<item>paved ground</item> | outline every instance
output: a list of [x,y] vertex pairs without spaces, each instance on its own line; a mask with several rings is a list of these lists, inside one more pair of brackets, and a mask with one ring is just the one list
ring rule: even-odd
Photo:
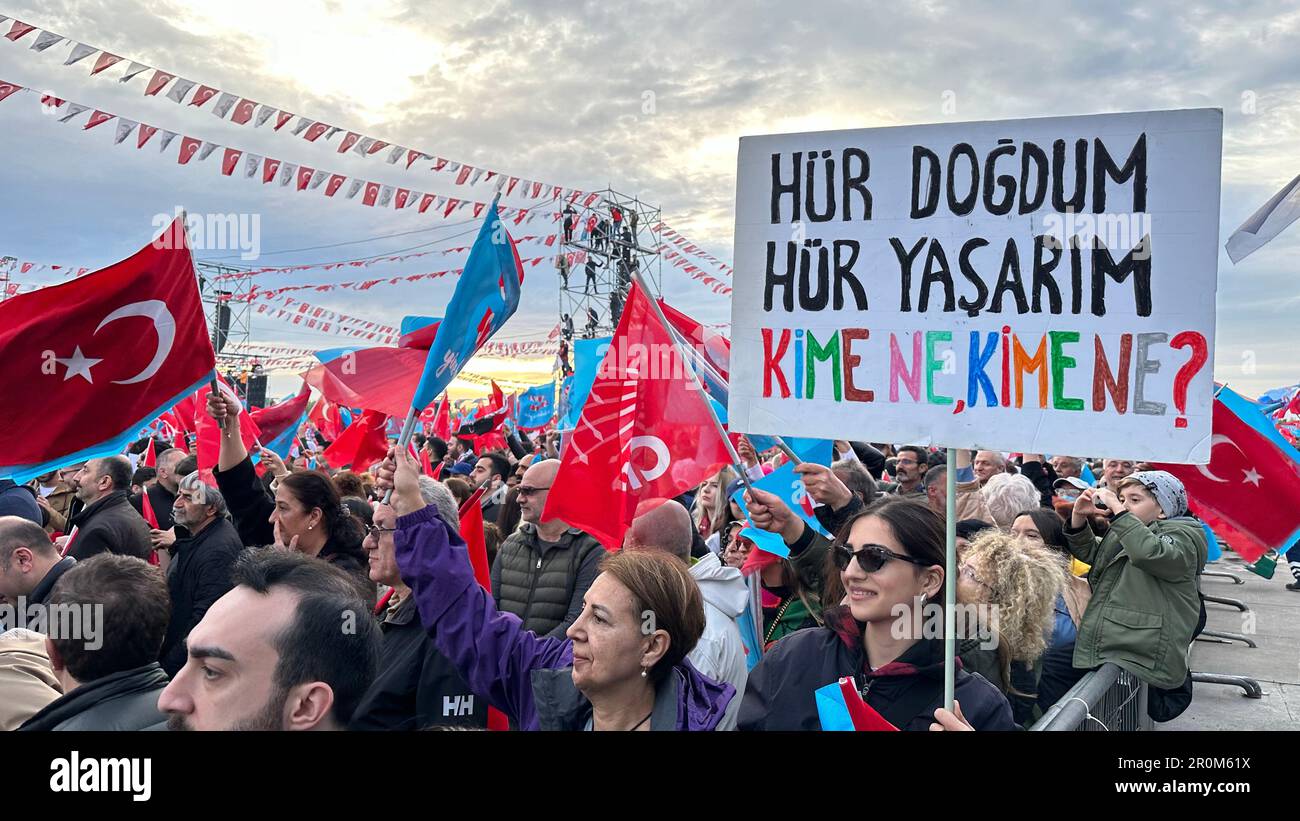
[[1246,614],[1233,607],[1207,601],[1208,629],[1249,635],[1259,646],[1253,649],[1239,642],[1196,641],[1190,657],[1193,672],[1245,675],[1257,680],[1265,695],[1260,699],[1245,698],[1240,687],[1215,684],[1195,683],[1193,701],[1187,711],[1171,722],[1156,726],[1161,730],[1300,730],[1300,594],[1284,589],[1292,579],[1284,561],[1280,561],[1273,579],[1266,580],[1246,570],[1243,563],[1233,553],[1208,566],[1207,570],[1227,572],[1246,581],[1241,586],[1228,579],[1204,577],[1201,589],[1204,594],[1238,599],[1251,609]]

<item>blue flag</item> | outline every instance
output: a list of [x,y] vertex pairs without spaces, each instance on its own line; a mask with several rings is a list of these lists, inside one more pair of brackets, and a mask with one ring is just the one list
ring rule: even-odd
[[[820,523],[814,512],[812,499],[808,495],[802,479],[795,472],[793,464],[788,462],[752,484],[757,489],[767,491],[777,496],[797,515],[804,520],[806,524],[822,535],[828,538],[833,538]],[[741,497],[737,502],[747,514],[747,508],[743,501],[744,487],[736,492]]]
[[519,429],[526,430],[540,428],[549,423],[555,417],[555,382],[530,388],[521,394],[517,401],[517,415],[516,424]]
[[602,359],[612,337],[603,337],[594,339],[580,339],[574,341],[574,373],[568,395],[568,403],[563,415],[557,424],[559,430],[570,430],[576,427],[581,412],[595,379]]
[[422,376],[412,399],[412,407],[419,413],[441,394],[474,354],[514,313],[519,305],[523,274],[522,267],[512,240],[501,221],[497,209],[497,197],[489,207],[485,218],[429,351]]

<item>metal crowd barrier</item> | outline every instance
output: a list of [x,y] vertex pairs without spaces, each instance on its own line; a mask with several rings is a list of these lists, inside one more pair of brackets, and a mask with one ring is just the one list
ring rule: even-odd
[[1077,683],[1031,727],[1030,731],[1142,731],[1152,729],[1152,722],[1147,713],[1148,685],[1115,664],[1108,663],[1088,673]]

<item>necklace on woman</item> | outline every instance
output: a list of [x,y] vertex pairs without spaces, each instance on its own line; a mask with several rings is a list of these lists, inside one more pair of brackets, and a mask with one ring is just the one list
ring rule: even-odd
[[772,636],[779,625],[786,611],[793,602],[794,598],[793,596],[783,603],[773,619],[772,623],[767,632],[763,642],[765,646],[772,641]]

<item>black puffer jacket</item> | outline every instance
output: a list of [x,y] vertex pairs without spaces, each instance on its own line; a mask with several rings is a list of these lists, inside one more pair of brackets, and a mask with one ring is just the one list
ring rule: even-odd
[[166,717],[157,707],[159,696],[170,680],[157,662],[147,665],[107,676],[84,684],[52,702],[19,727],[19,731],[136,731],[153,727],[165,721]]
[[71,519],[71,525],[76,526],[77,531],[67,554],[81,561],[103,552],[133,556],[147,560],[153,551],[148,524],[130,504],[127,490],[116,490],[89,505]]
[[[862,640],[862,626],[853,619],[847,605],[825,611],[825,627],[796,631],[774,644],[750,673],[738,718],[738,730],[821,730],[814,691],[845,676],[853,676],[860,692],[866,688],[866,703],[899,730],[927,731],[943,698],[944,646],[940,639],[922,639],[896,660],[870,672]],[[967,673],[958,666],[954,692],[966,719],[978,730],[1016,730],[1009,703],[999,690],[981,676]]]
[[607,552],[593,537],[575,528],[567,529],[554,546],[542,546],[535,524],[525,523],[500,546],[491,570],[491,587],[498,609],[519,616],[525,629],[540,635],[563,639],[568,628],[581,613],[583,598],[599,572],[598,565]]

